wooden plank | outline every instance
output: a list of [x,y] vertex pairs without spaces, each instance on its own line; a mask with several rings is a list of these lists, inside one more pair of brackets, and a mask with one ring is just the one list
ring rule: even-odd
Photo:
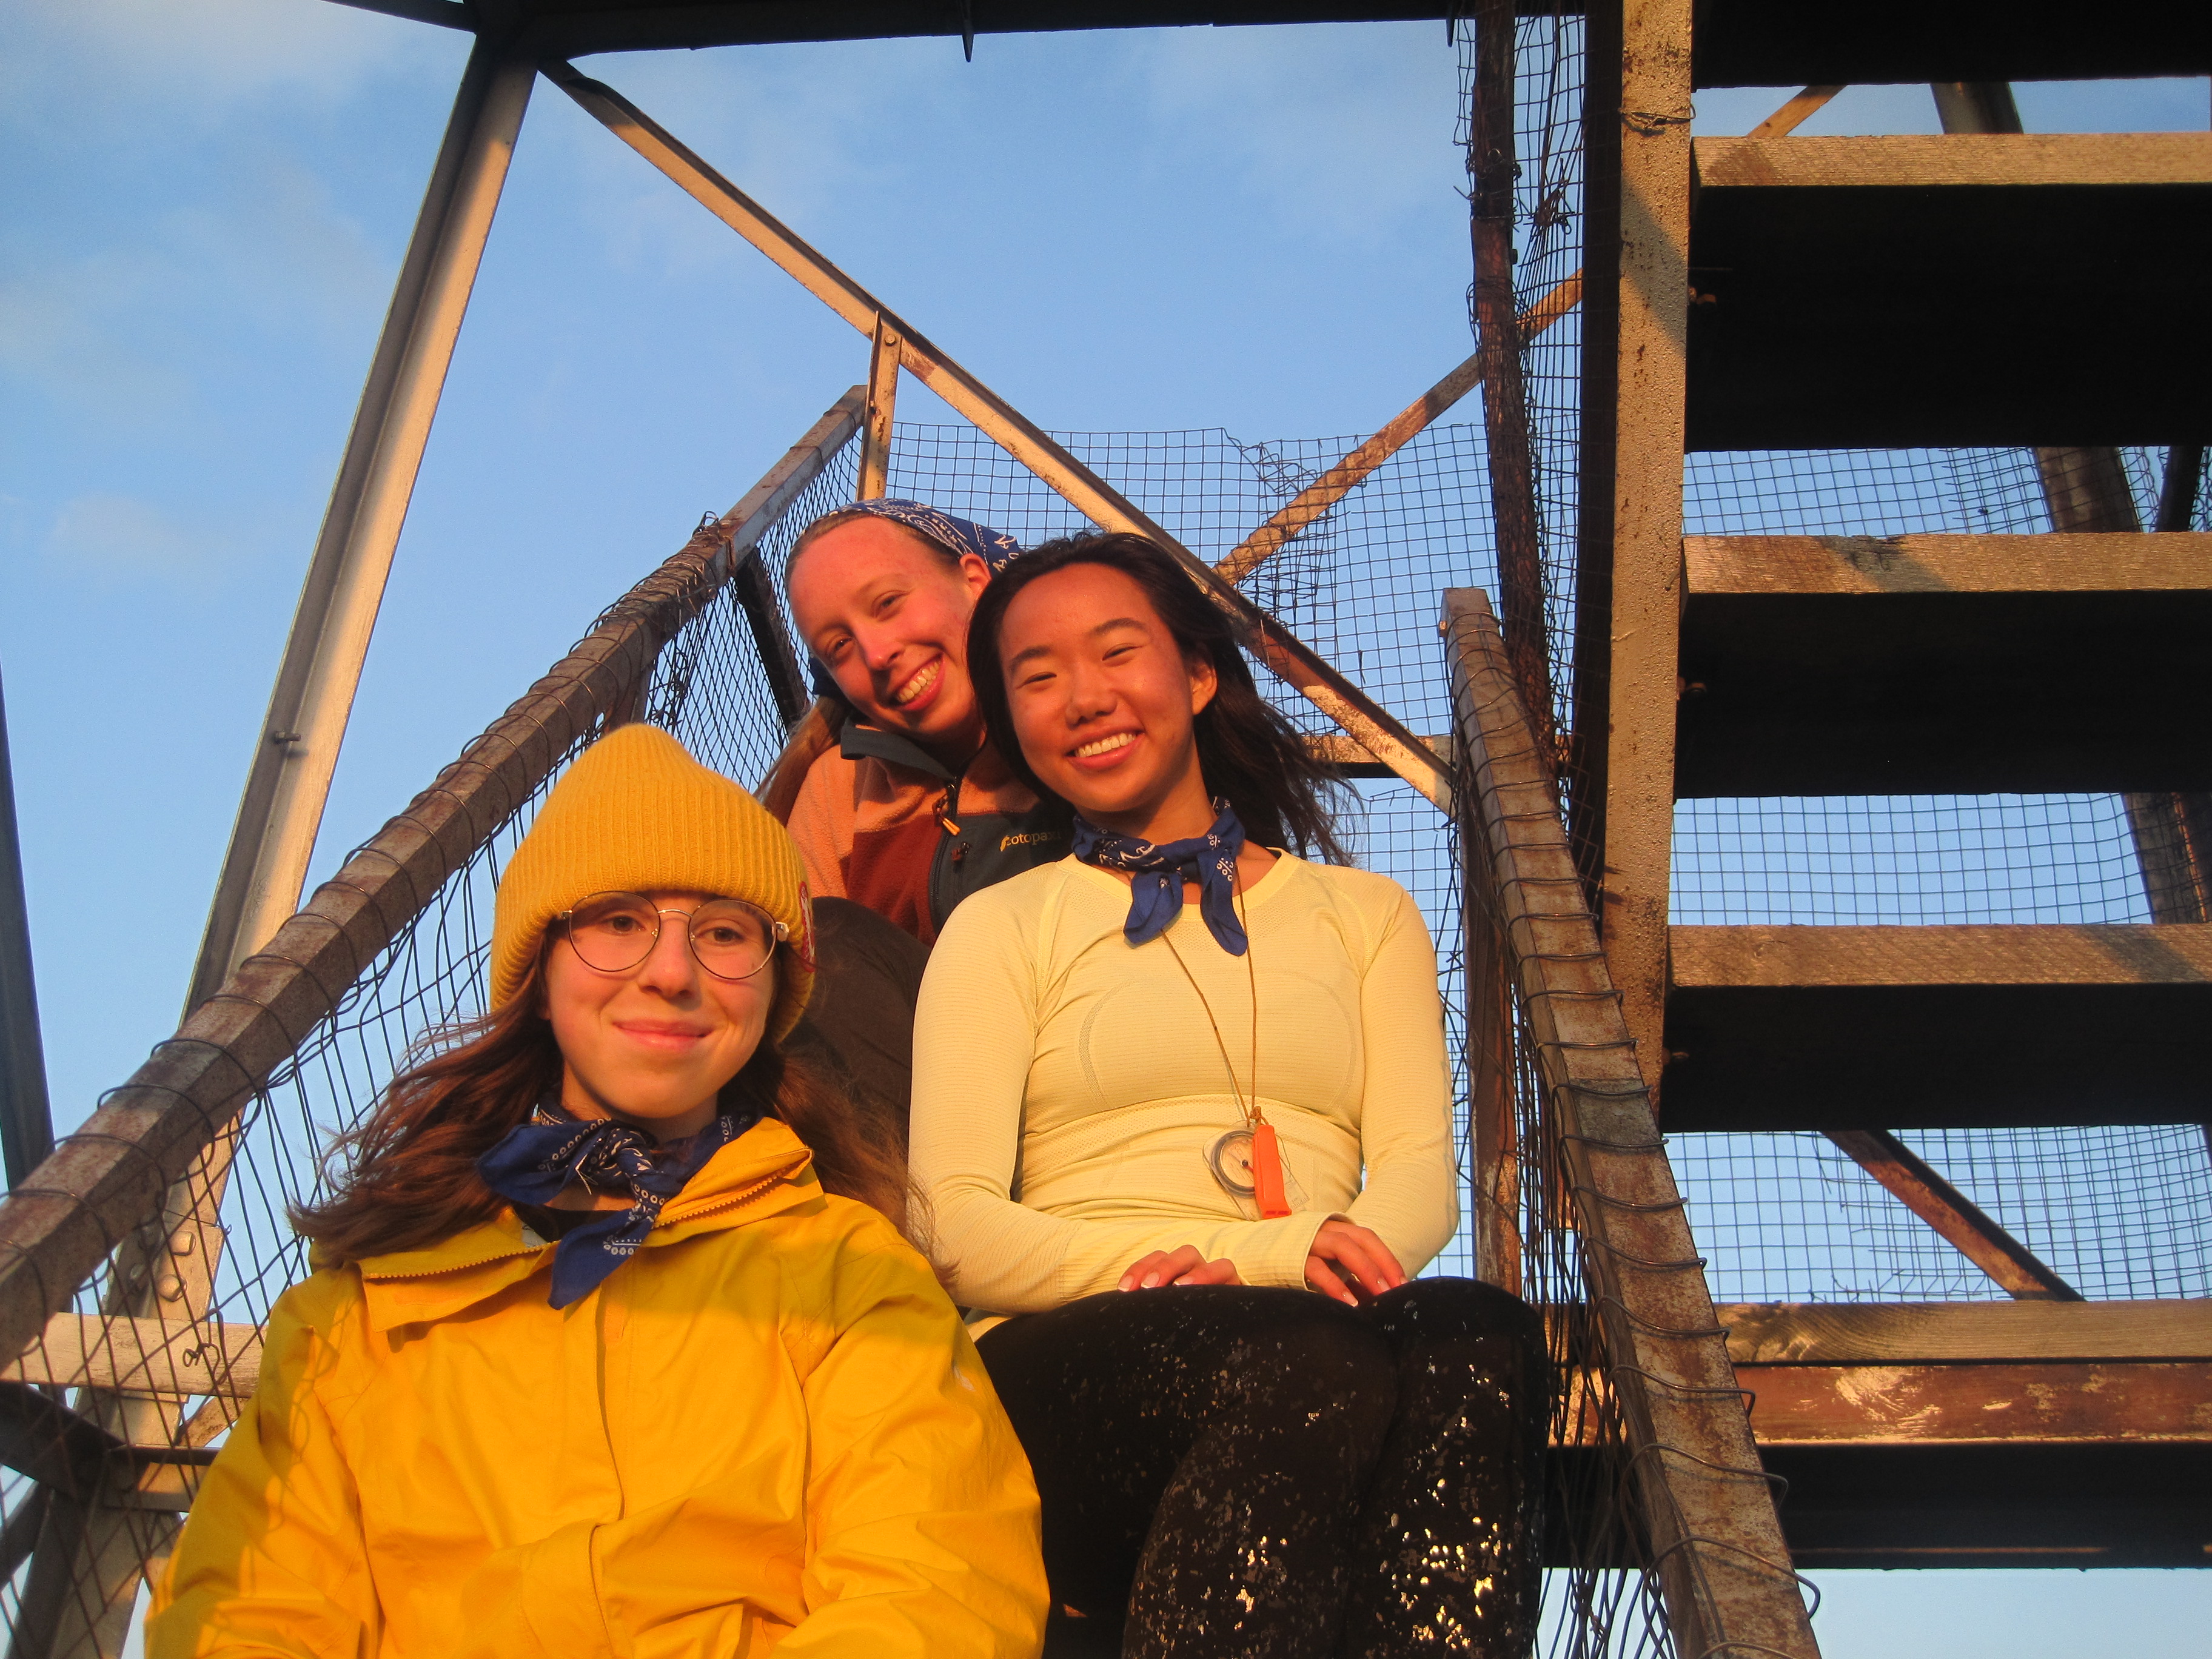
[[1828,1138],[1899,1200],[2015,1298],[2081,1301],[2080,1293],[1895,1136],[1882,1129],[1829,1130]]
[[64,1312],[50,1320],[42,1340],[0,1374],[0,1380],[55,1386],[98,1388],[123,1393],[179,1398],[205,1395],[240,1400],[251,1395],[258,1382],[262,1346],[261,1328],[249,1324],[167,1322],[156,1318],[104,1317]]
[[1674,1640],[1682,1652],[1705,1655],[1733,1645],[1810,1659],[1816,1653],[1778,1522],[1663,1144],[1655,1132],[1651,1098],[1567,841],[1551,764],[1522,708],[1495,620],[1479,590],[1453,589],[1444,594],[1462,809],[1474,831],[1462,842],[1462,858],[1488,863],[1469,890],[1490,896],[1530,1028],[1566,1194],[1573,1203],[1584,1271],[1631,1455],[1635,1486]]
[[1736,1371],[1740,1383],[1755,1395],[1751,1420],[1760,1446],[1845,1443],[1862,1445],[2002,1443],[2006,1444],[2212,1443],[2212,1364],[2200,1361],[1854,1366],[1746,1365]]
[[1926,1364],[1946,1362],[2100,1360],[2212,1360],[2212,1297],[2133,1301],[1871,1304],[1759,1304],[1721,1305],[1715,1313],[1728,1331],[1729,1354],[1739,1364]]
[[2189,592],[2212,592],[2212,532],[2154,532],[2141,534],[1910,535],[1887,538],[1787,536],[1685,537],[1683,550],[1688,598],[1723,595],[1860,596],[1884,594]]
[[2070,185],[2212,185],[2212,133],[2139,134],[1955,134],[1871,137],[1698,138],[1693,146],[1698,185],[1703,191],[1747,188],[1903,188]]
[[1673,983],[1683,988],[1854,987],[2212,985],[2212,925],[2082,925],[1833,926],[1683,926],[1672,928]]
[[[1583,580],[1597,558],[1607,568],[1604,710],[1583,709],[1577,724],[1604,734],[1601,931],[1629,1030],[1644,1054],[1662,1054],[1674,793],[1680,580],[1692,182],[1689,0],[1626,0],[1618,64],[1606,65],[1595,41],[1589,56],[1589,129],[1617,128],[1618,204],[1613,222],[1607,327],[1585,327],[1585,352],[1610,356],[1609,371],[1595,388],[1611,401],[1608,477],[1584,478],[1583,501],[1600,494],[1609,505],[1605,546],[1585,537],[1580,553]],[[1601,228],[1593,217],[1589,258],[1595,270]],[[1602,161],[1594,147],[1590,166],[1594,185]],[[1792,137],[1772,141],[1779,148],[1809,142]]]

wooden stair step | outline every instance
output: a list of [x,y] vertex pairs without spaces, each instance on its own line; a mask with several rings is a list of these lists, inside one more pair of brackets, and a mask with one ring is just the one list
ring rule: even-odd
[[1661,1122],[1670,1132],[2212,1122],[2212,1074],[2203,1063],[2203,1033],[2212,1030],[2212,924],[1907,927],[1673,927]]
[[2212,133],[2128,135],[1978,134],[1932,137],[1696,140],[1696,205],[1691,236],[1686,436],[1691,450],[2162,443],[2212,427],[2212,319],[2197,295],[2212,252]]
[[2212,636],[2212,535],[2201,533],[1686,538],[1675,787],[1678,798],[2199,790],[2212,788],[2212,675],[2203,672],[2203,640]]

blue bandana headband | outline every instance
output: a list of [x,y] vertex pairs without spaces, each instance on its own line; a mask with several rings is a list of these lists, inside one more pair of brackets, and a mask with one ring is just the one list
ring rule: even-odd
[[1100,828],[1079,814],[1074,818],[1072,849],[1076,859],[1098,867],[1127,872],[1132,875],[1132,904],[1124,925],[1124,935],[1133,945],[1144,944],[1166,932],[1184,908],[1184,882],[1195,882],[1200,889],[1200,915],[1212,936],[1230,955],[1245,955],[1249,942],[1235,908],[1236,863],[1247,836],[1239,819],[1224,799],[1212,801],[1218,817],[1203,836],[1158,844]]
[[[877,498],[837,508],[830,516],[841,518],[859,514],[889,520],[910,530],[958,557],[973,555],[981,559],[994,575],[1022,550],[1019,543],[1010,535],[947,514],[921,502],[897,498]],[[824,665],[810,651],[808,658],[811,687],[818,696],[844,702],[844,696]]]
[[634,1254],[657,1223],[661,1210],[717,1152],[760,1121],[759,1115],[720,1115],[695,1136],[660,1145],[641,1131],[610,1120],[579,1121],[547,1104],[479,1158],[477,1169],[494,1192],[514,1203],[546,1206],[574,1181],[602,1190],[627,1190],[634,1202],[627,1211],[593,1212],[559,1238],[555,1253],[550,1304],[562,1309],[588,1294]]

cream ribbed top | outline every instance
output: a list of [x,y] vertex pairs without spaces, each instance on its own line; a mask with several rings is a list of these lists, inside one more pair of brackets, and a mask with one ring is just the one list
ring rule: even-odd
[[[1235,1262],[1246,1285],[1298,1287],[1312,1236],[1332,1214],[1373,1230],[1414,1273],[1452,1237],[1458,1214],[1448,1068],[1433,945],[1411,896],[1386,876],[1284,856],[1244,895],[1259,998],[1259,1097],[1282,1146],[1294,1215],[1267,1221],[1216,1182],[1204,1156],[1215,1139],[1243,1121],[1206,1012],[1164,939],[1133,948],[1122,935],[1129,886],[1070,857],[970,896],[951,915],[931,957],[915,1022],[911,1168],[929,1204],[933,1255],[958,1304],[988,1314],[1041,1312],[1107,1289],[1141,1255],[1187,1244]],[[1253,1006],[1246,961],[1222,950],[1189,902],[1169,933],[1210,1002],[1241,1087],[1249,1091]]]

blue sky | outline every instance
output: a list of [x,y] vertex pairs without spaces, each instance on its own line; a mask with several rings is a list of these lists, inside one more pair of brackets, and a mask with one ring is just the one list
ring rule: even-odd
[[[56,1118],[65,1131],[171,1027],[329,481],[466,47],[463,37],[310,0],[20,0],[0,13],[0,639]],[[969,65],[952,40],[866,43],[602,58],[590,64],[1043,425],[1094,429],[1222,426],[1246,439],[1367,431],[1468,352],[1454,58],[1437,24],[983,38]],[[380,823],[708,509],[724,509],[866,366],[866,344],[543,83],[537,91],[416,498],[328,813],[316,874]],[[1829,1654],[2041,1655],[2179,1650],[2212,1612],[2212,1579],[2181,1575],[1830,1575]],[[2203,81],[2020,88],[2032,130],[2203,129]],[[1851,89],[1804,132],[1935,131],[1924,88]],[[1782,102],[1789,88],[1701,94],[1699,131],[1740,133]],[[901,415],[931,419],[930,399],[909,383]]]

